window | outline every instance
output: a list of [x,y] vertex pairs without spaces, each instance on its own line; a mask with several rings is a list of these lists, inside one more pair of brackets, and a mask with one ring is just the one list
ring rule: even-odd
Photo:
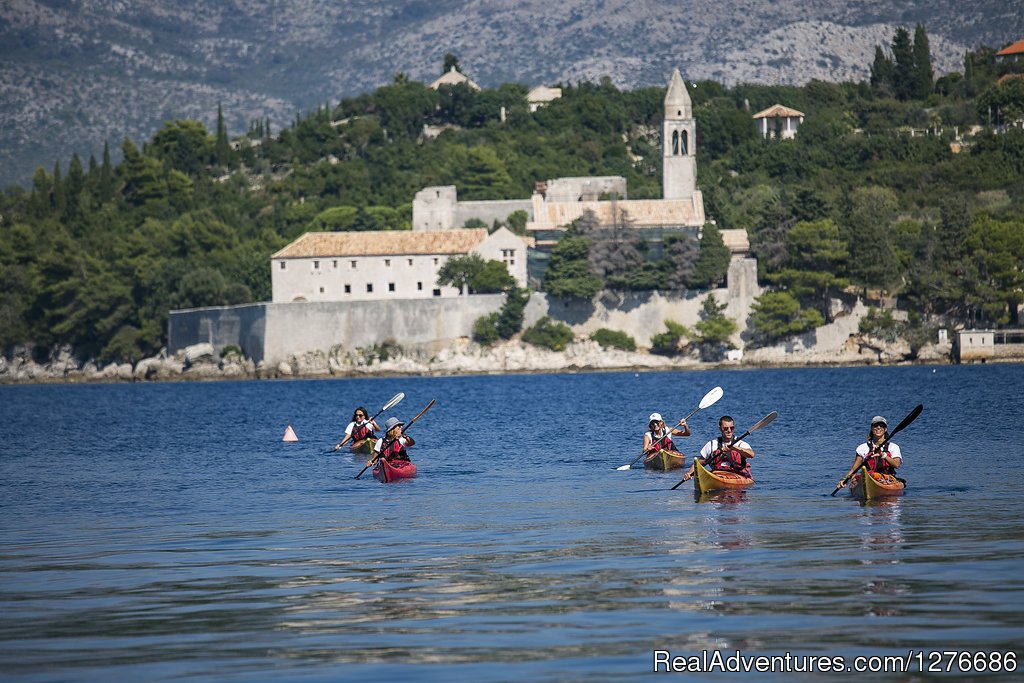
[[414,259],[411,258],[407,259],[409,267],[413,265],[413,260]]
[[320,265],[320,261],[318,260],[314,260],[313,263],[313,269],[315,270],[319,270]]
[[373,287],[372,283],[367,283],[366,288],[367,293],[372,293],[373,291]]
[[515,265],[515,261],[514,259],[510,259],[509,264],[510,265],[514,266]]
[[351,294],[351,286],[350,284],[346,284],[345,286],[344,284],[344,293],[347,294]]
[[355,260],[351,260],[350,262],[350,266],[353,270],[357,269],[357,261]]
[[395,292],[395,283],[389,283],[388,286],[388,291],[391,292]]
[[331,266],[335,269],[337,269],[338,265],[338,261],[337,260],[333,260],[333,265]]
[[391,265],[391,260],[389,259],[385,259],[385,267],[390,267]]
[[439,288],[435,288],[433,291],[433,296],[437,297],[441,296],[441,291]]
[[286,269],[286,262],[284,261],[280,261],[282,262],[279,262],[281,271]]
[[323,294],[324,292],[324,287],[320,287],[319,289],[319,293]]
[[434,259],[433,257],[433,263],[434,265],[438,265],[439,260],[436,256]]
[[418,291],[422,291],[423,287],[423,283],[420,281],[421,282],[417,282],[417,289]]

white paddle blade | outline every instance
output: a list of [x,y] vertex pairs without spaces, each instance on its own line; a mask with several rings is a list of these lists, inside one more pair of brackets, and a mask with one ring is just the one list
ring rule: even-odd
[[631,469],[631,465],[627,464],[616,468],[617,471],[623,471]]
[[403,392],[399,392],[386,403],[383,407],[381,411],[382,412],[389,409],[393,407],[399,403],[404,399],[405,395]]
[[724,394],[723,389],[719,386],[709,391],[700,402],[699,407],[702,410],[708,408],[722,398]]
[[771,423],[778,415],[777,411],[773,411],[767,415],[754,425],[747,431],[755,431]]

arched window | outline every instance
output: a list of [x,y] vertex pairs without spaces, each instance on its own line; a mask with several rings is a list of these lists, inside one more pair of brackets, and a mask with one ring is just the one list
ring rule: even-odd
[[688,155],[688,132],[684,130],[682,133],[682,155]]
[[672,136],[672,155],[674,156],[679,154],[679,131],[673,131]]

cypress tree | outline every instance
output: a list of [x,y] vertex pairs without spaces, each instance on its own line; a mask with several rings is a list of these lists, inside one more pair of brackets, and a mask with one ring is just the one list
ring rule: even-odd
[[904,100],[912,98],[914,94],[915,77],[914,66],[914,55],[909,32],[903,27],[898,27],[895,33],[892,44],[892,50],[894,66],[893,79],[894,93],[897,99]]
[[101,202],[109,201],[113,196],[113,172],[110,159],[109,146],[109,142],[105,140],[102,157],[102,163],[100,171],[99,194],[99,198]]
[[925,99],[931,94],[934,88],[933,72],[928,39],[923,25],[918,24],[915,29],[913,45],[913,94],[918,99]]
[[870,85],[877,90],[892,87],[892,78],[893,64],[886,56],[881,46],[876,45],[874,59],[870,69]]
[[231,159],[231,150],[227,132],[222,111],[222,105],[218,103],[216,127],[215,158],[216,163],[223,166],[228,165]]

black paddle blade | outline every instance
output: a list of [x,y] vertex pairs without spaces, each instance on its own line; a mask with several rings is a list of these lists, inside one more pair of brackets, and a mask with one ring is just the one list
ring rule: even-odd
[[890,433],[890,438],[894,435],[908,426],[920,415],[923,410],[923,405],[919,403]]

